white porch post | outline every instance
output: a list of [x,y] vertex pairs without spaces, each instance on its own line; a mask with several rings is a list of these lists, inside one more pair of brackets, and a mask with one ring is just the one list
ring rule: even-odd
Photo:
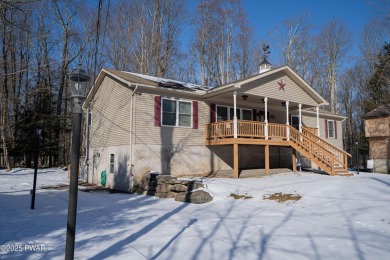
[[[287,126],[291,125],[289,123],[289,101],[286,101],[286,124]],[[288,126],[286,129],[287,139],[288,142],[290,139],[290,133],[289,129],[290,130]]]
[[320,136],[320,131],[319,116],[319,107],[316,107],[316,112],[317,126],[317,135]]
[[233,128],[234,134],[234,138],[237,138],[237,121],[236,106],[236,100],[237,92],[235,91],[233,92],[234,104],[234,115],[233,122],[234,126]]
[[265,108],[265,113],[264,117],[265,127],[265,140],[268,140],[268,98],[266,97],[264,98]]
[[302,110],[302,104],[297,105],[299,106],[299,132],[302,133],[302,122],[301,117],[302,115],[301,111],[302,113],[301,108]]

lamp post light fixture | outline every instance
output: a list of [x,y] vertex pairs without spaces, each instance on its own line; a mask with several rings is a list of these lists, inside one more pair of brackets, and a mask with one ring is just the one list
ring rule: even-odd
[[356,163],[357,165],[356,164],[357,169],[357,173],[359,176],[359,142],[356,141],[355,143],[356,145]]
[[72,136],[71,157],[70,179],[69,190],[68,215],[67,222],[66,247],[65,252],[65,260],[74,259],[74,251],[75,239],[76,223],[77,203],[78,181],[80,150],[81,124],[82,114],[81,104],[85,97],[87,86],[90,80],[90,77],[85,70],[81,68],[81,64],[79,64],[77,69],[73,70],[69,75],[69,79],[71,87],[71,93],[73,100]]
[[39,147],[39,143],[42,130],[41,128],[36,128],[35,131],[35,145],[34,164],[34,174],[33,189],[31,192],[32,197],[31,198],[31,204],[30,208],[33,209],[35,208],[35,195],[36,191],[37,173],[38,163]]

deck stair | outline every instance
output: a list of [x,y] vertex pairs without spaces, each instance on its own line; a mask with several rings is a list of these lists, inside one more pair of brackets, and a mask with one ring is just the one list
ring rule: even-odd
[[351,157],[351,155],[333,145],[307,130],[303,129],[301,134],[298,130],[290,126],[288,126],[290,133],[290,146],[316,164],[326,172],[331,175],[348,176],[354,175],[348,172],[348,157]]

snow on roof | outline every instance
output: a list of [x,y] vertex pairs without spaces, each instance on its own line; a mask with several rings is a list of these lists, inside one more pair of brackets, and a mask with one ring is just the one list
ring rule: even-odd
[[198,90],[205,91],[211,88],[212,87],[199,85],[198,84],[188,83],[180,81],[168,79],[157,77],[146,75],[135,73],[122,71],[124,72],[141,78],[152,81],[160,83],[164,87],[168,87],[178,89],[183,89]]

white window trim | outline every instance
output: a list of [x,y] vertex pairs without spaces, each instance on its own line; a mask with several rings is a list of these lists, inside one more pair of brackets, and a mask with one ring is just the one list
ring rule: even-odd
[[[189,128],[193,128],[193,101],[191,100],[182,99],[178,98],[172,98],[162,97],[161,100],[161,106],[160,110],[161,114],[161,121],[160,119],[161,126],[168,127],[172,127]],[[164,100],[172,100],[176,101],[176,113],[175,111],[176,117],[176,125],[164,125],[163,122],[163,115],[164,111],[163,110],[163,104]],[[189,126],[179,126],[179,102],[186,102],[191,104],[191,121],[190,119],[191,125]]]
[[[228,119],[226,120],[233,120],[234,115],[230,115],[230,112],[232,108],[234,113],[234,107],[221,105],[216,105],[215,114],[215,118],[218,123],[218,115],[217,110],[218,112],[218,107],[223,107],[227,108],[227,113]],[[239,110],[240,115],[240,120],[243,120],[243,110],[247,110],[250,111],[252,120],[253,118],[253,109],[243,108],[238,107],[235,109]],[[220,120],[219,122],[221,122]]]
[[[336,121],[334,120],[328,120],[327,123],[328,124],[327,127],[328,135],[327,133],[328,138],[329,138],[335,139],[335,127]],[[330,136],[330,122],[334,123],[333,124],[333,136]]]

